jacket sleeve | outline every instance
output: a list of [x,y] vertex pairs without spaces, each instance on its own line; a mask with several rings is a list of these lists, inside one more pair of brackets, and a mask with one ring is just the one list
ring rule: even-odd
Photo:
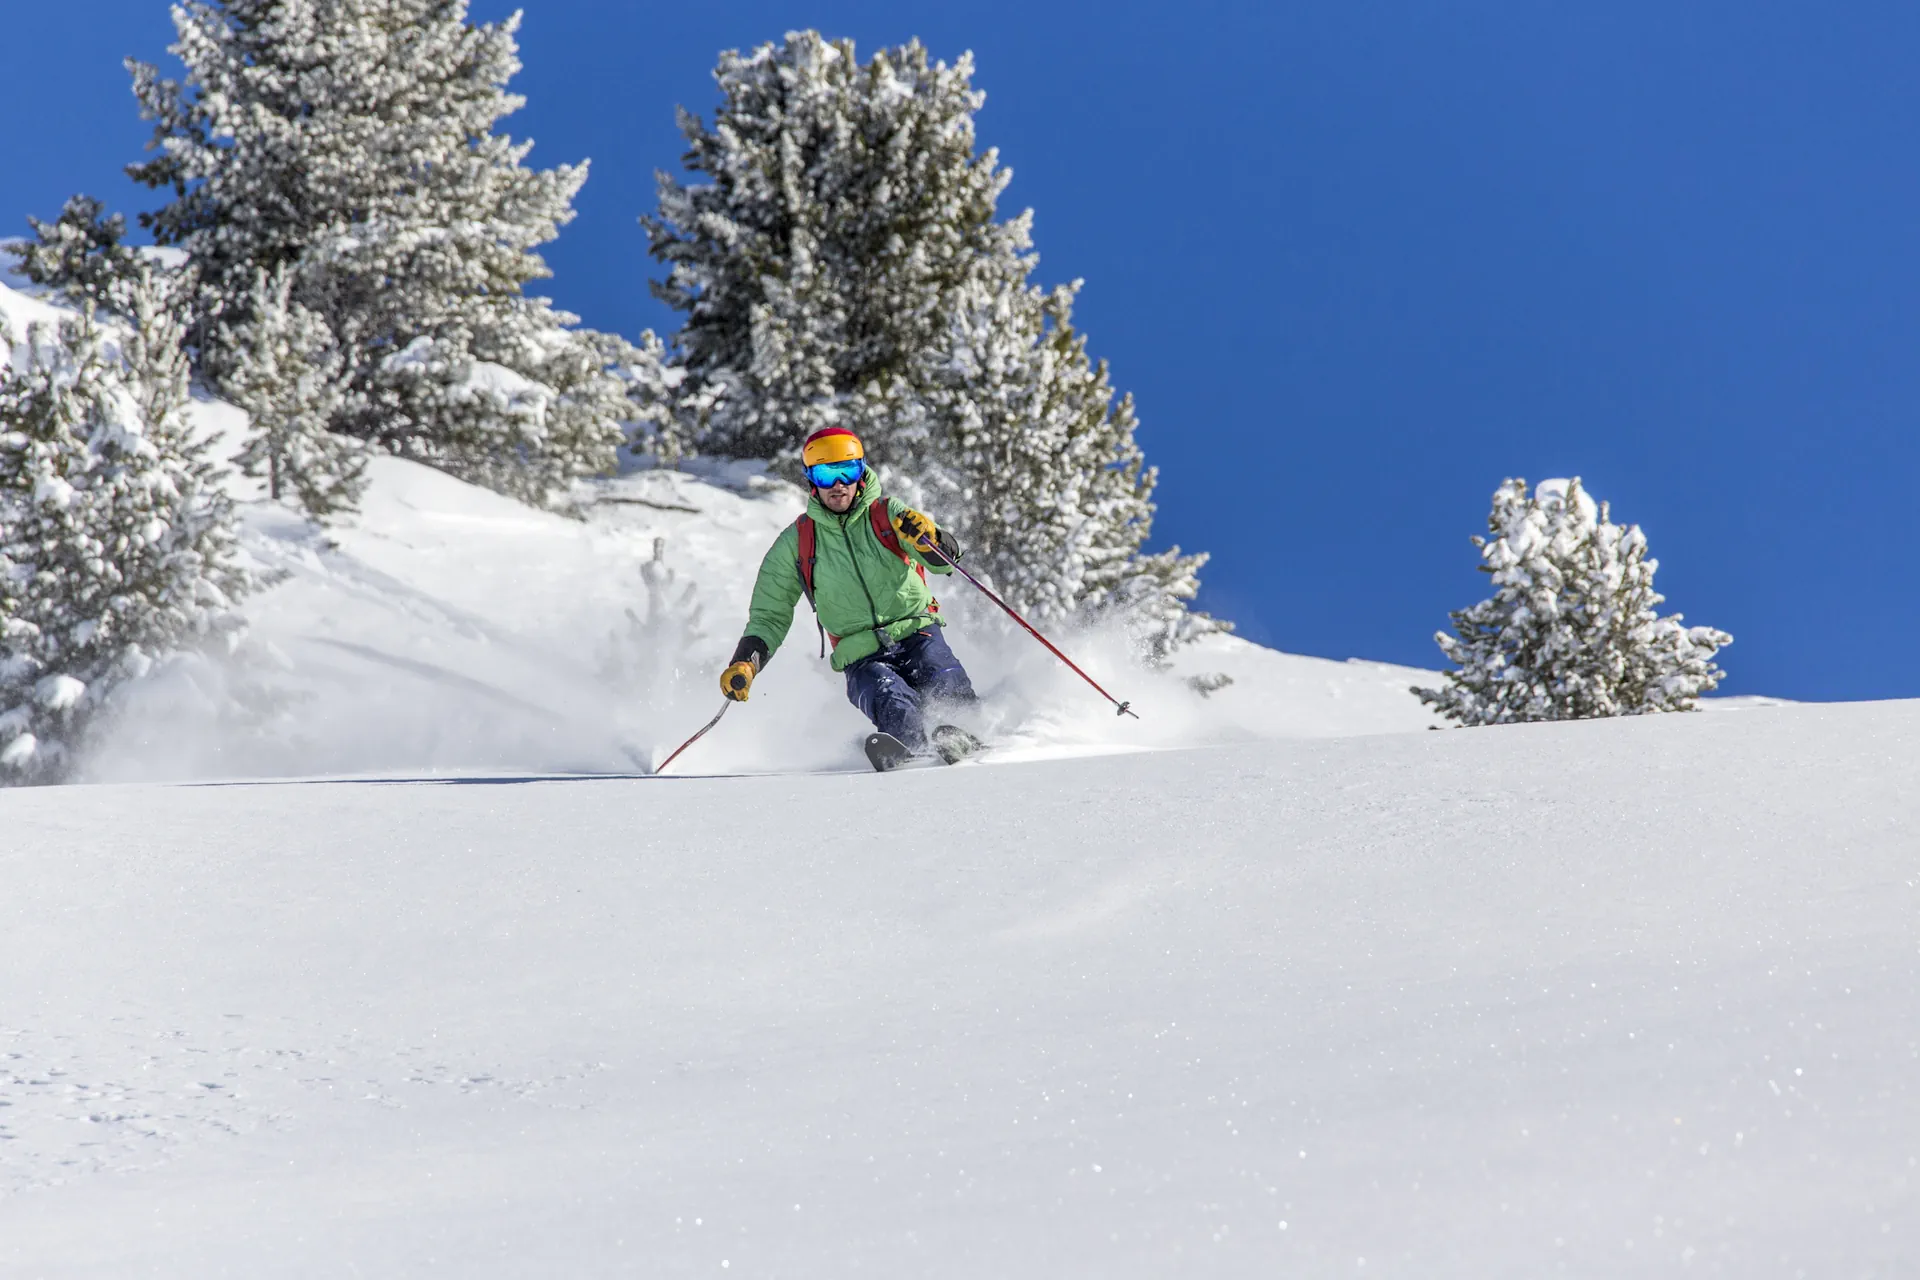
[[782,644],[791,626],[794,609],[804,593],[798,571],[798,532],[790,525],[780,534],[762,560],[752,594],[747,625],[743,634],[757,637],[765,643],[769,660]]
[[[953,571],[953,567],[942,558],[937,563],[928,559],[919,547],[901,535],[901,546],[916,562],[924,566],[930,573],[951,575]],[[903,511],[912,510],[905,502],[888,496],[886,500],[891,521],[898,533],[898,518]],[[938,525],[938,520],[929,513],[921,512]]]

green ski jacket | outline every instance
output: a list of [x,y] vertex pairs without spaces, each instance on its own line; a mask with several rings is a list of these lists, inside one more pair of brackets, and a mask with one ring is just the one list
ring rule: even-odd
[[[890,516],[907,509],[903,503],[883,497],[878,476],[871,471],[846,514],[833,514],[810,493],[807,509],[815,525],[815,605],[826,632],[839,638],[830,655],[835,672],[929,625],[942,625],[931,590],[918,572],[881,544],[871,527],[868,507],[883,502]],[[763,558],[752,595],[746,634],[765,643],[769,660],[788,635],[795,608],[805,594],[798,567],[798,530],[789,524]],[[951,573],[951,566],[926,562],[915,547],[902,538],[903,549],[931,573]]]

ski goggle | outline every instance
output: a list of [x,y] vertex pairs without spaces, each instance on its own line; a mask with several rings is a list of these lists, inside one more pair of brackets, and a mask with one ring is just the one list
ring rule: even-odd
[[857,459],[816,464],[805,469],[810,484],[817,489],[826,489],[842,483],[851,484],[857,482],[866,473],[863,459]]

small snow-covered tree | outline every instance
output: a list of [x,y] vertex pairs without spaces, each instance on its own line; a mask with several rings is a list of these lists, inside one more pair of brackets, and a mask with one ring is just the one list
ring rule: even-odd
[[18,257],[22,274],[35,283],[58,288],[74,300],[112,311],[123,311],[142,269],[138,251],[121,243],[126,231],[123,215],[103,216],[104,206],[90,195],[78,194],[68,199],[59,218],[51,223],[28,217],[36,239],[8,248]]
[[1446,717],[1469,726],[1695,710],[1697,697],[1716,688],[1722,673],[1712,659],[1733,637],[1710,627],[1684,627],[1682,616],[1656,613],[1664,598],[1652,588],[1657,561],[1648,557],[1646,539],[1638,526],[1613,524],[1607,503],[1596,504],[1576,479],[1544,481],[1530,498],[1525,480],[1509,479],[1494,494],[1488,537],[1473,538],[1496,589],[1492,598],[1451,615],[1455,634],[1437,633],[1436,642],[1458,670],[1446,672],[1442,688],[1411,690]]
[[323,318],[290,298],[290,278],[284,270],[272,276],[258,272],[248,307],[226,323],[221,345],[238,355],[225,385],[226,394],[251,417],[248,442],[234,460],[245,475],[265,475],[274,501],[290,494],[317,521],[354,508],[365,485],[365,449],[359,442],[328,430],[344,396],[339,384],[343,362]]
[[240,626],[230,604],[252,581],[237,559],[231,504],[186,420],[187,370],[163,281],[149,272],[126,300],[133,332],[117,345],[89,311],[57,331],[34,325],[0,381],[0,783],[59,781],[70,771],[89,728],[121,682],[145,673],[156,659],[191,645],[231,643]]
[[802,31],[746,54],[724,53],[715,73],[723,98],[711,124],[682,111],[692,183],[661,175],[659,215],[643,220],[668,275],[655,294],[683,313],[673,423],[700,448],[728,455],[766,458],[791,471],[806,433],[830,423],[854,429],[901,496],[926,503],[960,532],[975,560],[1016,602],[1049,618],[1123,608],[1152,654],[1219,624],[1187,611],[1204,557],[1139,553],[1150,529],[1154,478],[1135,443],[1132,401],[1114,398],[1105,366],[1091,363],[1070,319],[1075,286],[1049,292],[1032,284],[1031,210],[1000,220],[996,204],[1011,176],[992,149],[975,151],[974,116],[985,96],[971,86],[972,58],[935,63],[917,41],[858,60],[853,44]]
[[524,164],[531,147],[495,131],[499,121],[524,103],[505,88],[519,68],[515,16],[500,24],[470,24],[465,0],[189,0],[173,9],[186,84],[162,80],[152,66],[129,62],[144,114],[155,122],[154,158],[129,170],[138,181],[173,192],[172,202],[143,218],[160,244],[184,248],[195,271],[191,335],[203,374],[224,391],[250,355],[248,314],[258,273],[287,279],[289,299],[323,321],[341,357],[343,394],[331,414],[331,428],[529,500],[554,501],[573,476],[610,467],[627,407],[622,388],[574,317],[525,292],[530,282],[550,274],[535,248],[556,236],[587,173],[584,165],[534,171]]
[[687,377],[684,367],[672,359],[663,342],[652,330],[645,330],[638,345],[628,343],[614,335],[599,335],[608,364],[625,383],[629,406],[629,450],[650,455],[656,467],[675,468],[692,447],[692,439],[701,432],[712,399],[681,391]]

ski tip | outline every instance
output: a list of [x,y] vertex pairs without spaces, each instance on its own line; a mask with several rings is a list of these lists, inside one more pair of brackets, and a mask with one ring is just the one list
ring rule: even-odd
[[863,749],[874,770],[878,772],[892,771],[912,759],[912,754],[906,746],[894,737],[883,732],[874,732],[864,740]]
[[931,731],[929,736],[932,747],[944,764],[954,765],[985,750],[987,745],[970,732],[950,724],[941,724]]

